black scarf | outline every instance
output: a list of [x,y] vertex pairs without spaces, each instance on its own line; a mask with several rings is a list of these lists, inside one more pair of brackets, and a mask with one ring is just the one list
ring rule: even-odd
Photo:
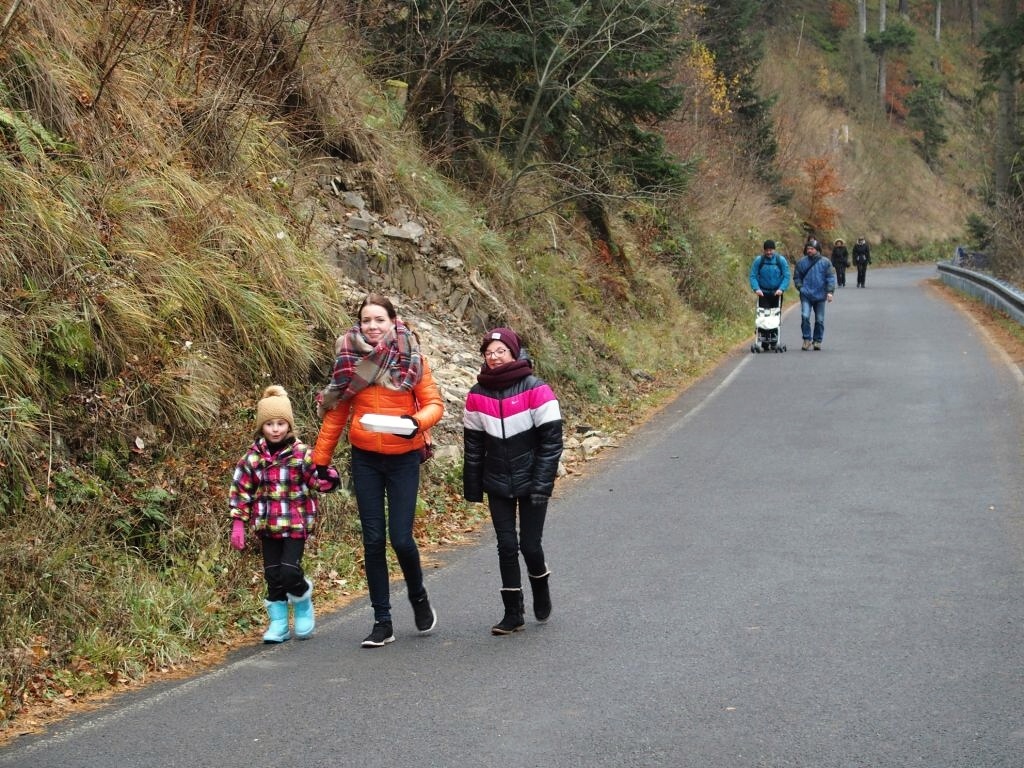
[[527,359],[520,359],[489,369],[485,363],[477,377],[478,382],[487,389],[496,391],[505,389],[516,382],[532,374],[533,370],[531,361]]

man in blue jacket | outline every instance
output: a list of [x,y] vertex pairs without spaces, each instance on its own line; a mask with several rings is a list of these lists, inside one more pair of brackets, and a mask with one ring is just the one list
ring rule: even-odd
[[[831,262],[822,256],[819,243],[812,238],[805,247],[805,255],[795,267],[794,284],[800,293],[801,305],[801,326],[803,342],[802,350],[820,350],[824,333],[826,303],[832,302],[836,284],[836,272]],[[813,333],[810,320],[812,309],[814,314]]]
[[790,280],[790,271],[788,263],[784,256],[775,252],[776,245],[774,241],[769,239],[763,242],[763,253],[755,257],[750,268],[749,279],[750,288],[758,295],[758,307],[771,308],[781,304],[781,296],[789,286]]

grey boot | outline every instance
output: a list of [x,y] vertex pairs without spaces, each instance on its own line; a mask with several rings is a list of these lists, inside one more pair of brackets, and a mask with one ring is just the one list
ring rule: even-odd
[[548,581],[550,574],[550,570],[539,576],[529,575],[533,596],[533,608],[536,619],[540,622],[544,622],[549,618],[552,608]]
[[490,629],[493,635],[507,635],[522,630],[524,626],[524,601],[522,589],[508,589],[502,588],[501,595],[505,610],[505,614],[501,621]]

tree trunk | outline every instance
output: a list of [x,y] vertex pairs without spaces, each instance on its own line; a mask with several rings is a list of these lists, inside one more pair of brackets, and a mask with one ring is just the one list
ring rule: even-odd
[[941,0],[936,0],[935,7],[935,40],[937,43],[941,42],[941,27],[942,5]]
[[[886,110],[886,65],[885,56],[884,52],[879,54],[878,69],[878,93],[883,110]],[[887,0],[880,0],[879,7],[879,32],[882,33],[886,30],[886,22]]]
[[978,32],[980,25],[980,19],[979,0],[970,0],[970,16],[971,42],[976,44],[978,37]]
[[[858,28],[860,37],[863,38],[867,33],[867,9],[866,0],[858,0]],[[974,0],[975,3],[978,0]]]
[[[995,192],[998,200],[1003,199],[1008,195],[1011,185],[1011,169],[1018,143],[1016,119],[1017,104],[1014,71],[1006,66],[1000,76],[998,83],[995,172]],[[1004,30],[1012,28],[1017,18],[1017,0],[1000,0],[1000,22]]]
[[902,18],[909,18],[908,0],[898,0],[897,12],[899,13]]
[[887,105],[886,98],[887,78],[885,54],[881,52],[878,59],[878,92],[882,109],[886,111]]

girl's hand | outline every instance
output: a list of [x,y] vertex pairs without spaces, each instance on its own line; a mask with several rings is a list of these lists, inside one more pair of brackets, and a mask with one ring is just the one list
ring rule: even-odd
[[317,490],[322,493],[329,493],[337,489],[340,485],[340,476],[337,470],[332,466],[317,465],[316,469],[317,481]]

